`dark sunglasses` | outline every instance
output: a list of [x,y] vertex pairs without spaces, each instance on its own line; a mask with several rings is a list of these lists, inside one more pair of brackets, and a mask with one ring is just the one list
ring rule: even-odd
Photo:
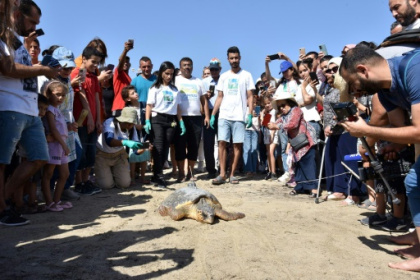
[[277,107],[283,108],[288,104],[286,103],[282,103],[277,105],[279,106]]
[[328,69],[327,68],[326,73],[330,74],[333,73],[337,73],[337,72],[339,68],[340,67],[336,66],[330,69]]

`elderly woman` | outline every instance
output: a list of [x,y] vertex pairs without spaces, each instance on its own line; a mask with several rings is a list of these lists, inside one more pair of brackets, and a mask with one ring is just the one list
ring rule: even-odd
[[293,196],[302,193],[309,193],[311,197],[317,197],[316,169],[315,167],[315,141],[316,137],[314,128],[305,121],[302,110],[298,105],[292,93],[288,92],[284,92],[283,94],[273,96],[272,106],[281,114],[280,118],[275,123],[271,123],[267,126],[271,129],[277,130],[284,129],[286,132],[290,142],[292,151],[293,159],[295,167],[295,173],[296,187],[289,194]]
[[124,107],[119,117],[113,117],[106,120],[103,125],[103,131],[99,137],[96,145],[97,149],[95,164],[96,182],[98,186],[104,189],[110,189],[115,186],[119,188],[129,188],[131,181],[129,163],[125,147],[132,149],[139,154],[139,149],[143,146],[138,140],[137,133],[134,133],[134,127],[137,122],[137,112],[135,108],[131,107]]

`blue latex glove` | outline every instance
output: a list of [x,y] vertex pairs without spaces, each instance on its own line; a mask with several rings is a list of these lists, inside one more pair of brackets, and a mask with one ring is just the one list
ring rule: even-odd
[[179,122],[181,130],[181,135],[180,133],[181,136],[185,134],[186,132],[186,128],[183,120],[182,120]]
[[147,134],[150,134],[151,129],[151,125],[150,120],[146,120],[145,123],[144,128]]
[[142,143],[130,140],[122,140],[122,145],[126,147],[128,147],[132,149],[139,149],[143,146]]
[[247,121],[246,128],[250,128],[252,125],[252,114],[248,114],[247,119]]
[[214,129],[215,117],[214,115],[211,115],[210,122],[210,126],[213,130]]

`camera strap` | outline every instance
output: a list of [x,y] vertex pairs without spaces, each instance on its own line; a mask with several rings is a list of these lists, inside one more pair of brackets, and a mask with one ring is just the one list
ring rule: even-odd
[[403,86],[404,90],[407,91],[407,88],[406,79],[408,67],[413,59],[420,54],[420,49],[416,49],[414,50],[409,52],[405,54],[404,53],[404,57],[401,61],[399,67],[399,73],[401,80],[402,78]]

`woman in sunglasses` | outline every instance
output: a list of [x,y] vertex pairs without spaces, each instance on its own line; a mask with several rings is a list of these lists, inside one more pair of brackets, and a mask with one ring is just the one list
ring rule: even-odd
[[[303,112],[297,103],[293,93],[289,92],[284,92],[283,94],[273,96],[272,106],[282,115],[277,119],[276,123],[269,123],[268,126],[269,129],[277,130],[284,129],[291,143],[291,152],[293,157],[294,169],[296,185],[294,189],[289,194],[293,196],[299,194],[307,193],[311,197],[315,198],[317,195],[316,170],[314,167],[315,161],[315,152],[316,138],[314,128],[306,122],[303,116]],[[302,139],[301,145],[297,145],[293,144],[298,138]]]

